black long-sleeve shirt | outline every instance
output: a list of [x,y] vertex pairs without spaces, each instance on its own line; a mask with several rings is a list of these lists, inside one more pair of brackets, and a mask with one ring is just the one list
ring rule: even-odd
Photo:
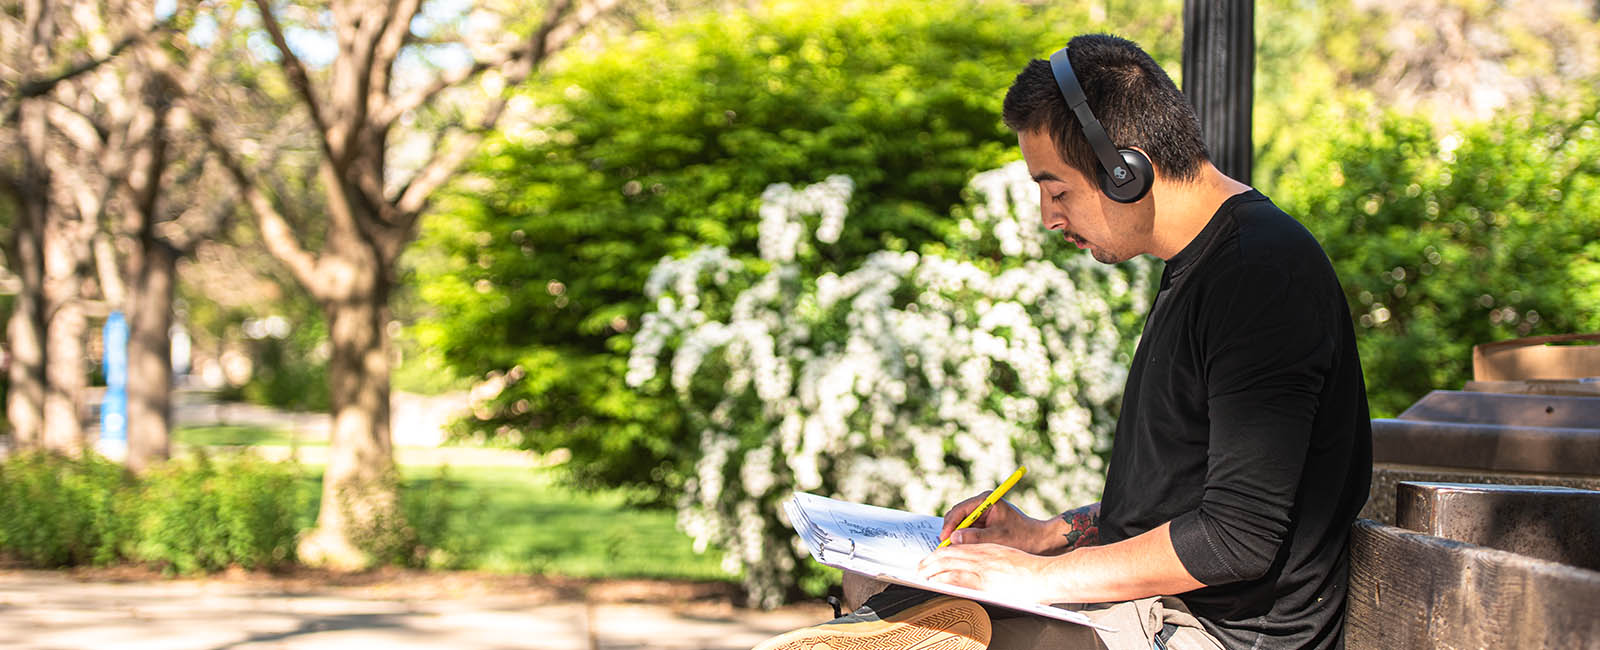
[[1341,648],[1350,525],[1367,498],[1371,467],[1370,419],[1350,315],[1332,266],[1311,233],[1253,189],[1228,199],[1196,238],[1167,263],[1126,386],[1102,503],[1101,534],[1106,543],[1127,539],[1168,522],[1176,553],[1190,574],[1208,586],[1179,596],[1210,632],[1230,648]]

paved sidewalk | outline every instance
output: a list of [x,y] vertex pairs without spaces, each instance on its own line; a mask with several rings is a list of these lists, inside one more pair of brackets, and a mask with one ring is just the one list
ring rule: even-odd
[[[328,441],[332,423],[331,417],[328,413],[298,412],[240,402],[216,402],[210,392],[191,390],[178,390],[173,393],[173,417],[175,426],[244,425],[292,431],[303,442]],[[470,412],[471,399],[465,390],[432,396],[395,391],[391,395],[391,437],[398,447],[438,447],[446,441],[445,429],[451,421]],[[98,421],[89,424],[91,430],[98,431]]]
[[813,604],[769,612],[738,609],[714,599],[663,604],[629,602],[628,587],[584,590],[537,588],[440,588],[437,580],[411,588],[404,578],[382,585],[353,588],[326,588],[220,580],[81,580],[66,573],[39,571],[0,571],[0,647],[48,650],[85,648],[126,650],[372,648],[418,648],[588,650],[613,649],[745,649],[774,634],[827,619],[832,613],[824,604]]

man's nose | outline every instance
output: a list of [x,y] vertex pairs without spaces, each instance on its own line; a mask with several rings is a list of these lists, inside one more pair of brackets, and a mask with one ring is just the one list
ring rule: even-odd
[[1047,192],[1041,185],[1039,188],[1039,201],[1042,225],[1047,229],[1055,230],[1064,225],[1065,220],[1052,206]]
[[1041,203],[1041,220],[1044,227],[1049,230],[1062,230],[1067,228],[1067,220],[1064,214],[1059,209],[1052,206],[1048,203]]

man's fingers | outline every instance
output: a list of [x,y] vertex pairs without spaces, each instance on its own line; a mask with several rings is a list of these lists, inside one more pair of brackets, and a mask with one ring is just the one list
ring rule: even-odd
[[959,503],[945,514],[940,537],[942,539],[948,538],[957,527],[988,495],[991,491],[986,491],[978,495],[967,499]]
[[952,545],[986,543],[999,543],[1000,532],[989,528],[970,527],[955,531],[950,536]]
[[983,586],[981,578],[977,573],[961,570],[949,570],[924,578],[930,581],[954,586],[978,589]]
[[925,556],[918,566],[918,574],[925,579],[952,585],[975,587],[980,586],[979,566],[981,562],[981,554],[976,555],[952,548],[947,548]]

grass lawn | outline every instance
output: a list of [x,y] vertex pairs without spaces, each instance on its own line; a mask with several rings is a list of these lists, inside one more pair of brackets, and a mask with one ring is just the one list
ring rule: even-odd
[[[579,491],[559,483],[556,470],[509,466],[401,466],[404,488],[412,498],[432,490],[422,500],[434,504],[432,513],[447,513],[431,520],[444,522],[443,530],[426,530],[448,554],[445,566],[511,574],[542,574],[578,577],[635,577],[704,580],[735,580],[720,569],[721,551],[696,554],[688,537],[675,528],[675,511],[629,507],[620,491]],[[294,441],[291,431],[250,426],[230,425],[178,428],[173,441],[187,447],[288,446]],[[301,484],[301,529],[312,527],[318,507],[322,465],[303,463],[306,475]],[[326,442],[300,442],[301,446],[326,446]]]
[[[266,445],[288,446],[294,443],[293,433],[289,430],[246,425],[210,425],[178,428],[173,432],[173,442],[179,445],[196,446],[233,446]],[[303,446],[327,446],[325,441],[302,441],[298,443]]]
[[[441,490],[451,507],[441,545],[453,555],[451,566],[500,573],[558,575],[576,577],[626,577],[732,581],[736,578],[720,570],[721,552],[695,553],[688,537],[676,529],[674,511],[628,507],[619,492],[579,492],[556,482],[553,470],[512,467],[401,467],[402,478],[409,495],[419,490]],[[322,467],[306,465],[302,527],[310,527],[316,512]]]

